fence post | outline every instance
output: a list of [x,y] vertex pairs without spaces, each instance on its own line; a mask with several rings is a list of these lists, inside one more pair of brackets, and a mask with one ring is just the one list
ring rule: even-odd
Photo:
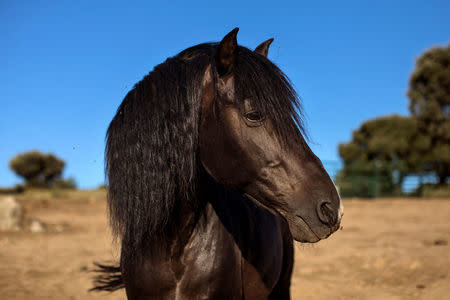
[[351,197],[355,197],[355,174],[354,167],[355,169],[354,164],[356,163],[352,162],[349,169],[351,174],[350,176],[351,178]]
[[379,196],[378,189],[379,182],[378,173],[378,161],[377,159],[374,163],[374,183],[373,194],[373,198],[377,198]]
[[423,197],[423,173],[420,173],[419,178],[418,194],[418,197]]

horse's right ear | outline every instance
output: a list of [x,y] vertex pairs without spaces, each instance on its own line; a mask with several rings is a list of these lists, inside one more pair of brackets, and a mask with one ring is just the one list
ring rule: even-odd
[[237,46],[237,38],[236,38],[239,28],[235,28],[223,38],[219,45],[216,58],[216,64],[219,75],[224,75],[230,72],[234,63],[236,58]]
[[270,45],[273,41],[275,39],[271,38],[269,39],[257,46],[254,52],[258,53],[264,56],[265,57],[267,57],[268,53],[268,50]]

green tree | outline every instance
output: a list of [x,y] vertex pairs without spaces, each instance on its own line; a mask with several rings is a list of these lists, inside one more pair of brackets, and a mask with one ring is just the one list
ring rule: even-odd
[[443,47],[436,47],[429,50],[416,60],[416,67],[409,80],[409,89],[407,93],[410,100],[409,107],[412,114],[418,121],[418,128],[421,133],[429,138],[429,142],[425,153],[422,158],[428,170],[434,171],[439,179],[439,184],[444,184],[450,176],[450,45]]
[[45,155],[44,156],[44,171],[43,169],[44,180],[47,185],[51,184],[55,179],[59,179],[61,177],[63,170],[65,166],[65,162],[54,155],[52,154],[47,154]]
[[369,120],[363,123],[360,128],[354,131],[352,141],[339,145],[339,153],[345,165],[338,175],[337,181],[344,195],[346,189],[357,196],[366,196],[395,193],[400,193],[403,180],[407,174],[417,172],[421,170],[423,154],[429,146],[430,140],[418,132],[418,121],[413,118],[393,115]]
[[12,158],[9,164],[10,167],[16,174],[24,179],[26,185],[32,187],[49,187],[55,180],[60,178],[66,163],[52,154],[44,154],[38,151],[29,151],[31,152],[22,153]]

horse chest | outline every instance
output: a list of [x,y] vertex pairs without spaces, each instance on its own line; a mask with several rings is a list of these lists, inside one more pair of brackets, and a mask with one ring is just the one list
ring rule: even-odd
[[279,225],[275,218],[262,218],[252,229],[246,221],[221,219],[216,213],[212,206],[208,204],[205,217],[199,221],[181,255],[176,259],[163,260],[155,259],[144,259],[143,263],[135,265],[126,281],[127,295],[129,299],[267,299],[279,280],[283,264],[283,242]]
[[[173,270],[180,270],[176,290],[177,299],[266,299],[280,276],[282,265],[282,241],[276,227],[263,235],[262,232],[254,232],[254,236],[250,237],[246,236],[243,230],[243,236],[236,236],[236,232],[230,232],[216,214],[212,208],[208,208],[207,218],[208,222],[204,224],[199,224],[186,247],[180,260],[173,265]],[[241,244],[245,238],[247,245]]]

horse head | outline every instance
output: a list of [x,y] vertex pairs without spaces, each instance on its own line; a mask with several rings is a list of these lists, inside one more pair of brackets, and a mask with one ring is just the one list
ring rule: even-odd
[[318,158],[308,146],[302,133],[302,129],[296,107],[297,97],[288,80],[282,72],[267,59],[268,48],[273,39],[264,42],[252,52],[246,48],[238,46],[236,38],[238,29],[234,29],[217,45],[214,63],[208,66],[203,76],[201,114],[199,132],[199,149],[201,162],[208,173],[219,183],[242,191],[257,204],[283,216],[287,220],[291,233],[295,240],[302,242],[316,242],[327,237],[339,228],[343,210],[342,203],[335,186]]

